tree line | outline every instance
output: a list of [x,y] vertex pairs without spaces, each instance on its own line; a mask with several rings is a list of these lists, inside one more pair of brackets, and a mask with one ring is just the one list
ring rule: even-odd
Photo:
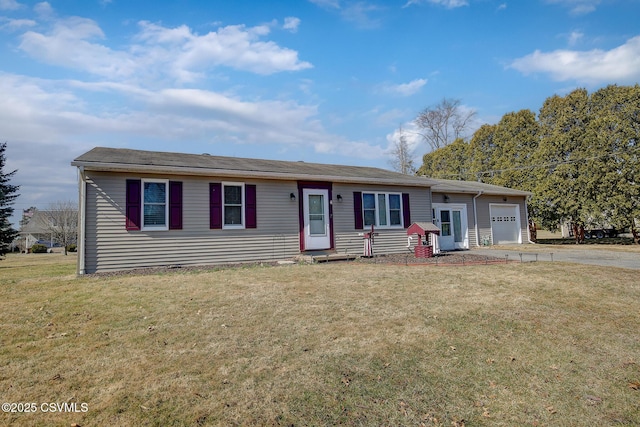
[[526,109],[505,114],[497,124],[481,126],[469,140],[459,138],[424,155],[422,165],[415,173],[429,177],[460,180],[471,180],[533,192],[528,204],[529,216],[544,228],[555,230],[562,221],[569,221],[579,230],[585,227],[612,227],[631,230],[637,244],[640,240],[639,227],[640,209],[640,85],[630,86],[610,85],[590,94],[586,89],[577,89],[564,96],[554,95],[546,99],[538,114]]

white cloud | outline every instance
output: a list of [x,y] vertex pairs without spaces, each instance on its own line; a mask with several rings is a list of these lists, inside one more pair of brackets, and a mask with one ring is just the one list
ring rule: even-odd
[[355,23],[359,28],[368,29],[376,28],[380,26],[380,19],[372,16],[376,13],[381,12],[384,8],[365,2],[356,2],[348,5],[347,7],[342,9],[341,16],[347,21]]
[[[32,141],[53,146],[63,141],[67,151],[74,149],[78,151],[76,155],[87,149],[87,140],[92,145],[121,145],[136,144],[139,149],[142,140],[154,140],[154,148],[189,141],[194,144],[269,144],[298,150],[312,146],[317,153],[334,153],[360,158],[376,158],[383,154],[374,146],[328,133],[320,123],[317,105],[300,105],[293,101],[269,100],[252,101],[207,90],[169,88],[161,90],[146,90],[134,85],[115,83],[89,83],[77,81],[56,81],[4,74],[0,74],[0,90],[6,102],[0,103],[0,126],[7,141]],[[122,96],[129,100],[115,107],[109,102],[103,102],[101,95],[109,97]],[[93,92],[94,96],[82,98],[82,90]],[[88,98],[101,98],[91,103]]]
[[507,3],[503,3],[499,5],[496,10],[499,11],[506,10],[507,8]]
[[299,18],[295,17],[286,17],[284,21],[283,29],[289,30],[293,33],[297,32],[299,26],[301,21]]
[[342,5],[339,0],[308,0],[312,3],[324,9],[337,11],[345,21],[353,23],[358,27],[362,29],[369,29],[378,28],[382,21],[372,15],[382,12],[385,8],[365,1],[355,1],[346,3],[346,5]]
[[626,83],[637,82],[640,78],[640,36],[636,36],[622,45],[607,51],[596,49],[590,51],[558,50],[546,53],[537,50],[533,53],[513,61],[509,66],[525,74],[525,75],[539,73],[550,75],[552,79],[559,81],[574,80],[587,83],[605,83],[609,82]]
[[431,4],[442,6],[448,9],[452,9],[469,5],[468,0],[410,0],[402,7],[408,7],[412,5],[416,5],[428,3]]
[[243,25],[234,25],[220,28],[216,31],[201,36],[193,33],[188,27],[168,28],[142,21],[139,39],[144,42],[144,46],[135,46],[143,56],[156,56],[171,66],[176,77],[183,81],[191,81],[198,77],[198,73],[220,66],[224,66],[265,75],[283,71],[296,71],[312,68],[310,63],[299,60],[297,51],[281,47],[271,41],[261,41],[262,37],[268,35],[271,29],[265,25],[247,28]]
[[584,33],[578,31],[574,31],[569,34],[568,39],[568,43],[570,46],[574,46],[584,37]]
[[47,35],[33,31],[26,32],[21,39],[20,48],[33,57],[50,64],[87,72],[104,77],[119,78],[130,76],[138,69],[139,64],[129,53],[114,51],[102,44],[90,42],[92,40],[105,38],[101,29],[93,20],[76,17],[72,17],[55,22],[52,29]]
[[427,79],[415,79],[408,83],[399,84],[395,85],[382,85],[381,90],[386,93],[401,96],[410,96],[416,94],[427,83]]
[[312,3],[320,7],[328,9],[340,9],[340,1],[338,0],[308,0]]
[[36,13],[42,18],[48,18],[53,16],[54,14],[53,8],[51,7],[50,3],[46,2],[41,2],[36,4],[33,8]]
[[597,6],[601,3],[601,0],[545,0],[551,4],[558,4],[565,7],[569,8],[571,14],[576,15],[588,14],[596,10]]
[[33,57],[50,64],[83,71],[106,78],[120,80],[137,78],[142,81],[150,81],[154,77],[161,79],[169,77],[179,82],[192,82],[202,77],[209,71],[222,66],[266,75],[284,71],[297,71],[313,67],[310,63],[299,60],[297,51],[281,47],[272,41],[261,40],[270,33],[269,27],[265,25],[248,28],[242,25],[223,27],[203,35],[194,34],[186,25],[170,28],[144,21],[139,23],[140,30],[134,39],[135,43],[127,49],[113,50],[105,44],[106,36],[96,22],[88,18],[72,17],[55,21],[47,33],[29,31],[22,36],[20,48]]
[[0,29],[8,31],[17,31],[22,29],[26,27],[32,27],[36,25],[35,21],[28,19],[11,19],[0,17],[0,22],[7,22],[4,24],[0,24]]
[[0,10],[16,10],[21,8],[22,6],[21,4],[14,0],[0,0]]

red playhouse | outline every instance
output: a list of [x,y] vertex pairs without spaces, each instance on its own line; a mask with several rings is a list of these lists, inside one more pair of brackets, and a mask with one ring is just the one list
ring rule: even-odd
[[432,223],[428,222],[414,222],[407,230],[407,234],[409,237],[409,248],[412,234],[418,234],[418,242],[414,250],[415,256],[419,258],[429,258],[434,256],[434,239],[430,234],[439,235],[440,233],[440,229]]

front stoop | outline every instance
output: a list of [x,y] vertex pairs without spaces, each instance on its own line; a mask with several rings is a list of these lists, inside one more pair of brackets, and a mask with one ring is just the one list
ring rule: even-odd
[[355,254],[342,253],[338,253],[334,251],[308,251],[296,257],[296,259],[302,262],[314,263],[319,262],[342,261],[358,259],[359,255]]

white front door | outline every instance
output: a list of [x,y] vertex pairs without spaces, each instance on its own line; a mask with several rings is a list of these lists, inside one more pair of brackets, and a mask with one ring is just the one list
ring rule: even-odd
[[304,250],[315,250],[330,249],[331,243],[329,213],[329,191],[325,189],[304,189],[303,190],[303,209],[304,231]]
[[468,249],[468,230],[466,209],[466,205],[440,204],[434,204],[434,223],[440,228],[439,245],[441,250]]

